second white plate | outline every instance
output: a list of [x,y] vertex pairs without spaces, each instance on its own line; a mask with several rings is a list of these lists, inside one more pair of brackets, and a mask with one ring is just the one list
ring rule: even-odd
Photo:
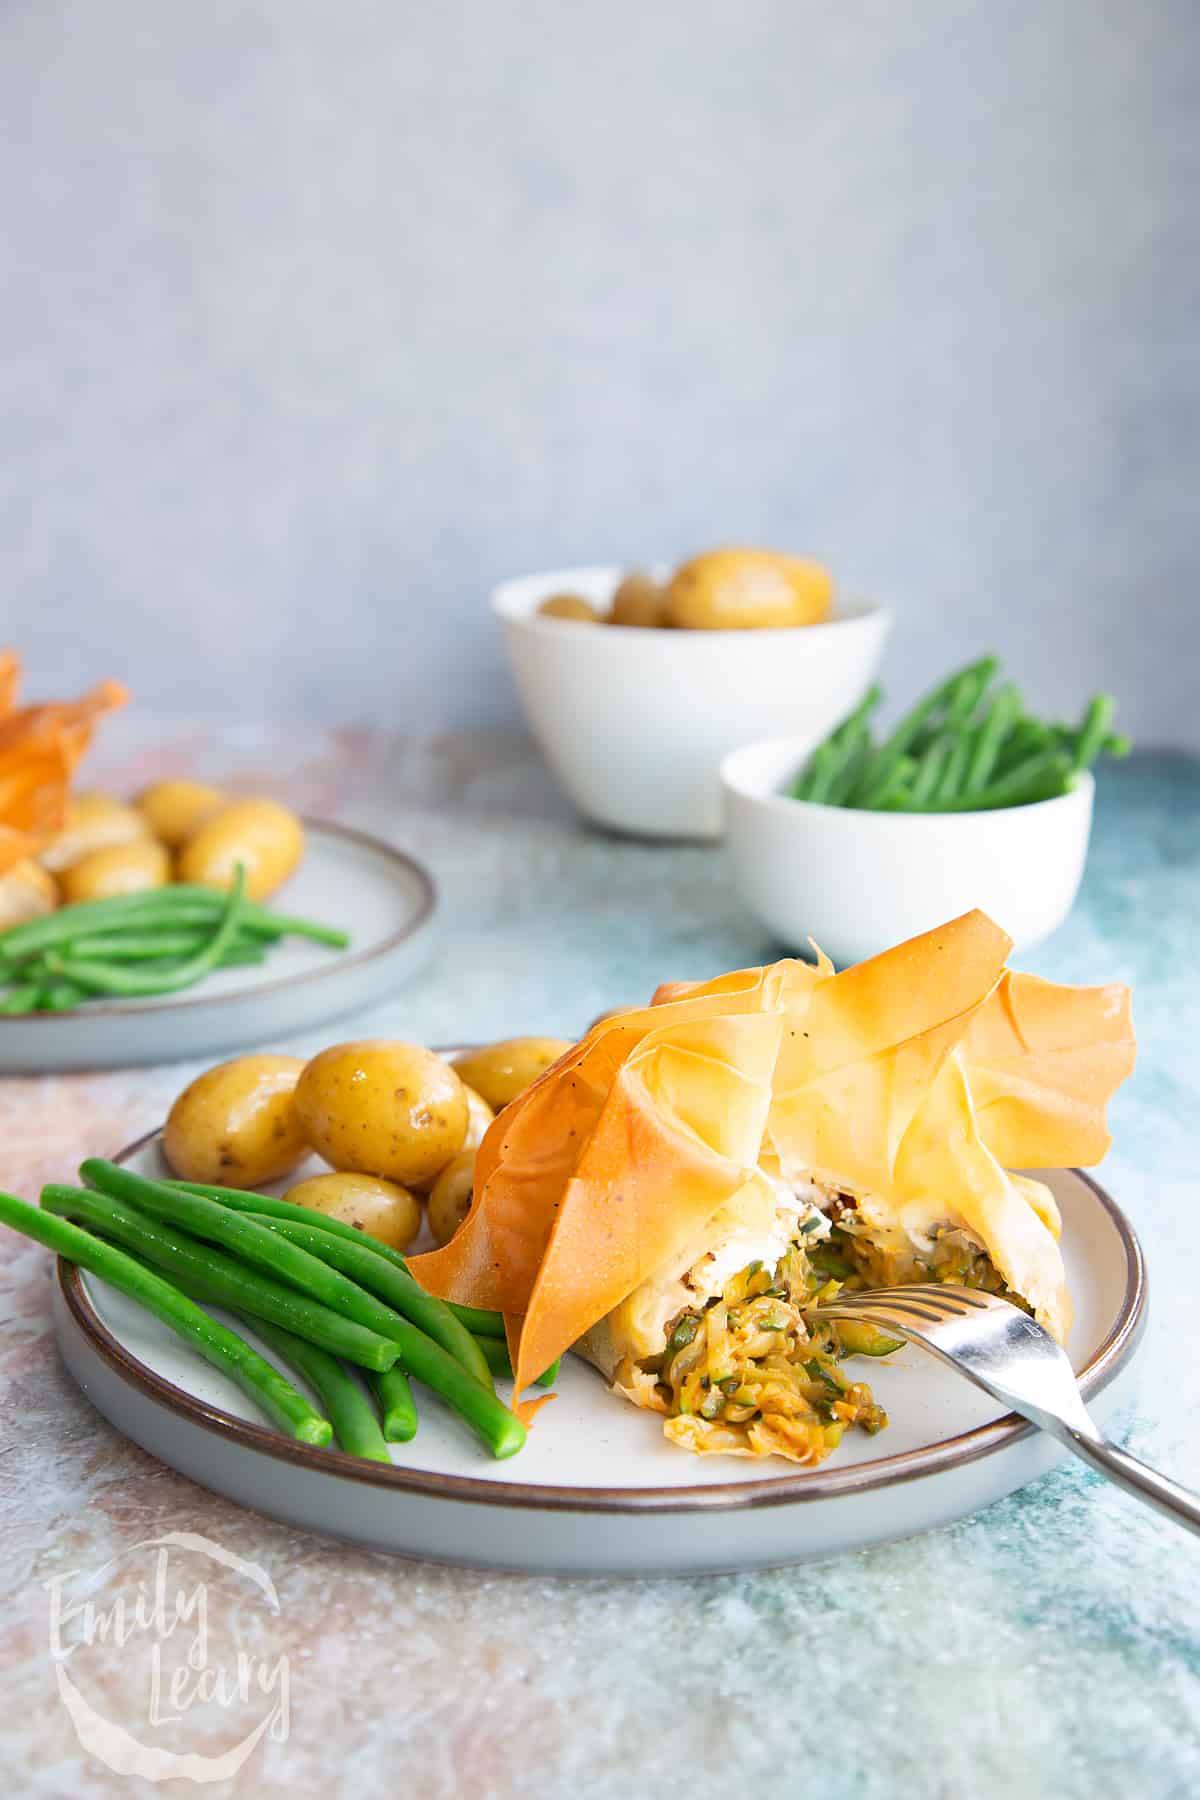
[[377,838],[345,826],[308,819],[305,855],[298,871],[269,903],[273,910],[339,927],[351,935],[348,949],[334,950],[298,937],[283,940],[260,967],[222,969],[184,993],[137,1000],[90,1002],[70,1013],[36,1013],[0,1018],[0,1072],[20,1074],[115,1067],[182,1060],[263,1043],[374,1003],[399,983],[425,956],[436,894],[430,876],[418,862]]

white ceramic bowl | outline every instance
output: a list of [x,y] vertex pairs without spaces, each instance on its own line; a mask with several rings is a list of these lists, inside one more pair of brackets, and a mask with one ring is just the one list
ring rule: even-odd
[[1034,804],[990,811],[915,815],[868,812],[792,800],[782,793],[819,740],[807,735],[759,741],[730,754],[722,764],[727,846],[736,886],[747,907],[789,948],[803,948],[811,936],[840,966],[859,961],[978,906],[1008,932],[1019,950],[1041,940],[1065,919],[1076,897],[1086,861],[1094,792],[1093,777],[1085,773],[1070,794]]
[[526,717],[551,767],[579,809],[593,821],[628,832],[655,837],[717,838],[721,829],[720,761],[727,751],[772,731],[798,728],[822,737],[863,695],[877,668],[891,620],[880,608],[850,607],[830,622],[800,628],[739,631],[667,631],[582,623],[537,616],[539,604],[556,592],[573,592],[606,606],[624,570],[590,566],[545,572],[504,582],[491,595]]

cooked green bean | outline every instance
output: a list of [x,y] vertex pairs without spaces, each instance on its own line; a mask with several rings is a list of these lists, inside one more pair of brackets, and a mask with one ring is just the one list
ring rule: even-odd
[[[58,951],[61,956],[103,960],[133,961],[190,956],[206,945],[208,934],[202,931],[142,932],[84,934],[68,940]],[[229,948],[229,954],[251,953],[260,957],[265,955],[264,940],[240,931]]]
[[179,991],[193,985],[216,966],[230,946],[238,930],[243,903],[245,882],[245,868],[238,862],[217,926],[203,947],[171,971],[129,970],[120,965],[74,957],[67,959],[53,951],[46,953],[46,966],[54,975],[66,978],[93,993],[120,996],[149,996]]
[[984,657],[951,675],[910,709],[880,748],[864,779],[862,805],[871,805],[871,796],[884,787],[901,756],[906,753],[920,731],[940,709],[948,707],[964,684],[971,683],[977,701],[979,691],[973,687],[981,672],[994,666],[992,657]]
[[394,1366],[389,1370],[368,1376],[368,1381],[380,1409],[384,1439],[388,1442],[409,1442],[416,1435],[418,1418],[409,1380],[402,1368]]
[[159,1219],[163,1219],[208,1242],[214,1242],[360,1326],[387,1338],[397,1317],[391,1308],[309,1251],[287,1241],[245,1215],[219,1203],[180,1190],[94,1157],[79,1166],[83,1181]]
[[490,1366],[471,1333],[459,1322],[444,1301],[428,1293],[407,1270],[401,1270],[382,1257],[365,1241],[354,1242],[323,1230],[316,1221],[304,1222],[262,1214],[240,1214],[316,1257],[378,1297],[423,1330],[484,1384],[491,1386]]
[[[1071,772],[1069,760],[1058,750],[1048,749],[1034,752],[1010,772],[998,778],[970,799],[970,810],[988,810],[1033,803],[1040,800],[1057,797],[1067,790]],[[957,799],[939,806],[928,806],[929,811],[962,811],[962,800]]]
[[44,1211],[5,1193],[0,1193],[0,1221],[110,1284],[157,1317],[215,1367],[235,1381],[280,1428],[304,1443],[327,1445],[332,1435],[329,1421],[321,1417],[289,1382],[237,1335],[215,1321],[168,1282],[127,1255],[52,1212]]
[[24,1013],[35,1009],[37,1001],[42,990],[38,982],[14,986],[0,1003],[0,1014],[7,1015]]
[[1111,731],[1113,703],[1109,695],[1094,696],[1078,728],[1023,716],[1017,688],[1008,682],[989,692],[999,663],[989,655],[952,674],[914,704],[879,747],[871,747],[869,717],[879,698],[876,688],[815,749],[786,792],[793,797],[829,805],[876,811],[946,813],[1023,805],[1069,793],[1075,774],[1103,754],[1127,755],[1130,740]]
[[454,1302],[445,1302],[457,1319],[477,1338],[482,1337],[505,1339],[506,1335],[503,1314]]
[[246,1321],[262,1340],[298,1373],[316,1393],[330,1420],[338,1446],[348,1454],[383,1463],[391,1463],[386,1441],[369,1398],[353,1374],[328,1352],[281,1328],[258,1318],[247,1317]]
[[[513,1379],[513,1368],[506,1343],[491,1337],[481,1337],[478,1341],[493,1373],[509,1380]],[[545,1388],[551,1387],[557,1378],[561,1363],[560,1357],[534,1381],[534,1385]]]
[[398,1354],[395,1341],[350,1320],[288,1286],[242,1264],[211,1246],[192,1239],[185,1231],[163,1225],[134,1206],[104,1192],[52,1184],[43,1189],[41,1203],[44,1210],[80,1220],[124,1245],[176,1278],[203,1284],[223,1306],[260,1316],[364,1367],[381,1371],[394,1363]]
[[980,791],[986,786],[990,778],[1000,750],[1018,715],[1020,702],[1016,687],[1009,682],[998,689],[980,727],[971,752],[963,783],[963,792],[968,796]]
[[[71,904],[0,933],[0,959],[13,960],[59,945],[78,935],[129,927],[140,931],[187,925],[212,926],[222,912],[227,896],[223,891],[194,885],[174,884],[139,893]],[[351,940],[345,931],[309,920],[275,913],[258,903],[244,902],[241,929],[250,936],[300,936],[336,948],[345,948]]]
[[1074,748],[1073,766],[1077,770],[1086,769],[1100,752],[1101,746],[1109,733],[1114,707],[1112,697],[1106,694],[1099,694],[1092,699],[1085,714]]
[[366,1242],[373,1252],[406,1272],[409,1266],[403,1254],[355,1226],[332,1216],[281,1198],[211,1184],[193,1183],[172,1178],[163,1181],[163,1185],[218,1202],[236,1211],[270,1216],[318,1227],[328,1233],[355,1243]]

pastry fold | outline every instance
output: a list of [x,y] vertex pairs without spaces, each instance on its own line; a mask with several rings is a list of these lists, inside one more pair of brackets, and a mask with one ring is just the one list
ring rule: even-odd
[[1009,1170],[1095,1162],[1107,1149],[1106,1103],[1135,1060],[1127,989],[1063,987],[1005,970],[1011,940],[978,910],[838,974],[822,955],[815,965],[789,959],[701,984],[660,987],[652,1005],[602,1022],[493,1122],[479,1152],[471,1213],[449,1245],[413,1260],[414,1274],[435,1294],[506,1313],[519,1392],[561,1353],[577,1343],[612,1375],[622,1362],[662,1350],[663,1315],[684,1273],[708,1252],[770,1233],[780,1192],[842,1195],[863,1231],[917,1246],[946,1231],[964,1234],[1061,1341],[1069,1330],[1070,1312],[1053,1199],[1042,1186]]

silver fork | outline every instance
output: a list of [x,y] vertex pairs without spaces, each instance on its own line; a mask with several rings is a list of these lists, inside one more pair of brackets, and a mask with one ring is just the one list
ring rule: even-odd
[[844,1293],[819,1308],[824,1317],[863,1320],[917,1342],[1001,1402],[1052,1435],[1100,1473],[1163,1513],[1200,1535],[1200,1497],[1153,1470],[1107,1440],[1093,1422],[1084,1406],[1068,1356],[1040,1324],[1005,1298],[955,1285],[925,1284]]

